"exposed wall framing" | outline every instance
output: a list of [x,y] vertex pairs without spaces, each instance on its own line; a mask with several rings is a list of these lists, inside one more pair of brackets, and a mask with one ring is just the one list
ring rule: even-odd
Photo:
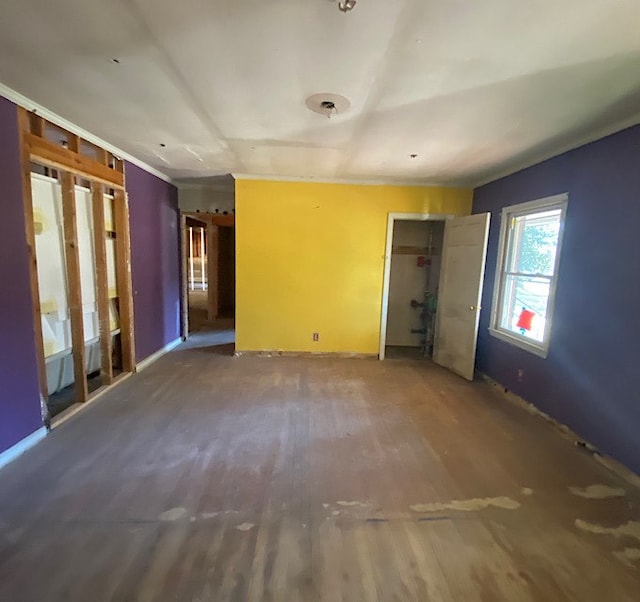
[[101,373],[104,385],[110,385],[113,381],[112,348],[111,340],[108,283],[106,237],[106,228],[104,212],[104,186],[97,182],[91,182],[91,189],[94,226],[94,243],[97,299],[101,354]]
[[[20,135],[26,237],[29,250],[32,300],[40,387],[43,397],[47,398],[47,376],[41,317],[42,311],[38,278],[31,177],[32,167],[59,180],[62,186],[62,197],[67,294],[71,331],[74,375],[75,401],[82,402],[89,398],[86,374],[85,342],[83,328],[82,289],[80,279],[78,236],[76,214],[76,184],[89,187],[91,191],[91,208],[93,216],[93,238],[96,299],[101,355],[100,371],[102,385],[110,385],[114,380],[112,333],[110,329],[110,305],[106,243],[107,237],[115,237],[116,256],[115,261],[122,356],[122,367],[125,372],[135,372],[135,354],[128,201],[125,190],[124,162],[109,152],[54,124],[31,112],[19,107],[18,116]],[[113,233],[108,233],[105,221],[105,194],[113,194]]]

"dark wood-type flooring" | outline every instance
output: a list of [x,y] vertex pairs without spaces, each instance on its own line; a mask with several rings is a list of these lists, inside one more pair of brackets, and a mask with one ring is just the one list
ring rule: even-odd
[[122,383],[52,432],[48,438],[0,472],[0,601],[5,602],[311,601],[463,601],[621,602],[640,600],[640,493],[563,437],[543,420],[510,403],[485,383],[468,383],[425,360],[363,360],[231,357],[232,344],[212,346],[210,334],[198,333],[183,346]]

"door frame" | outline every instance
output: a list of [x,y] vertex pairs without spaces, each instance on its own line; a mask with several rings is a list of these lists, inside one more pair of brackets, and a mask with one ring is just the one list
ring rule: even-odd
[[391,261],[393,244],[393,234],[395,221],[445,221],[456,216],[452,214],[416,213],[388,212],[385,254],[384,259],[383,285],[381,311],[379,353],[379,360],[385,360],[385,351],[387,330],[388,310],[388,304],[390,280]]
[[189,239],[187,222],[187,218],[201,222],[207,229],[209,225],[206,220],[198,217],[200,215],[180,210],[180,229],[181,243],[180,247],[181,261],[181,337],[184,342],[190,337],[189,310]]
[[182,306],[181,313],[182,339],[186,340],[190,336],[189,329],[188,306],[188,278],[189,272],[188,259],[189,255],[187,242],[188,236],[186,222],[187,218],[201,222],[206,229],[208,255],[207,260],[207,275],[208,285],[207,308],[207,318],[210,322],[218,317],[218,285],[219,228],[224,227],[233,227],[235,237],[235,214],[219,214],[207,212],[180,210],[180,228],[182,237],[181,252],[181,290]]

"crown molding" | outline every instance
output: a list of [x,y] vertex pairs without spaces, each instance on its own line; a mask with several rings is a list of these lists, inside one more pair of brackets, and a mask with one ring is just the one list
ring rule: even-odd
[[263,181],[286,182],[318,183],[325,184],[363,185],[378,186],[400,186],[426,188],[472,188],[465,186],[460,186],[435,182],[410,180],[376,179],[367,179],[327,178],[308,176],[280,176],[262,175],[238,173],[230,174],[237,180],[254,180]]
[[119,148],[96,136],[25,96],[0,82],[0,95],[20,106],[30,111],[34,111],[39,115],[49,121],[65,129],[91,143],[101,147],[115,155],[119,158],[127,161],[131,163],[166,182],[173,184],[172,178],[162,172]]

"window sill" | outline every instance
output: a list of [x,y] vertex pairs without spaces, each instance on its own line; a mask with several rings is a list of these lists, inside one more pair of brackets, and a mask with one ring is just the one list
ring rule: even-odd
[[548,352],[548,346],[537,345],[515,334],[512,334],[502,330],[499,330],[489,327],[489,334],[503,341],[513,345],[540,357],[546,359]]

